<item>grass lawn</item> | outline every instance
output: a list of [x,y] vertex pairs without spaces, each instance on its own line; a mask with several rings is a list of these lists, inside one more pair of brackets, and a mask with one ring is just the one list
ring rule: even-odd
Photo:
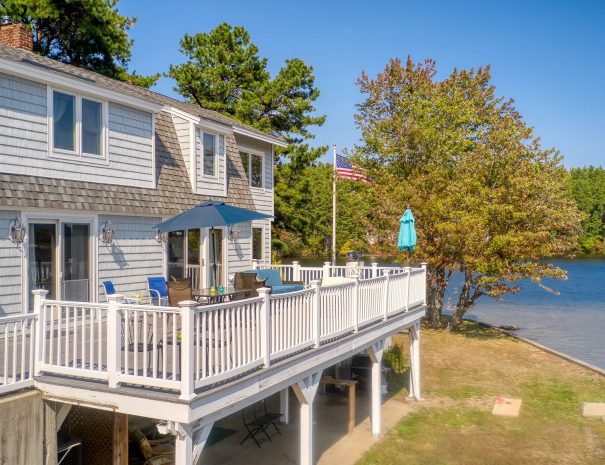
[[[415,404],[415,411],[406,417],[359,461],[358,465],[399,465],[408,464],[455,465],[594,464],[605,465],[605,423],[600,418],[582,418],[582,401],[605,401],[605,377],[573,364],[491,329],[467,321],[461,331],[452,333],[424,329],[421,335],[422,385],[424,401]],[[495,417],[491,413],[495,398],[500,394],[523,399],[520,418]]]

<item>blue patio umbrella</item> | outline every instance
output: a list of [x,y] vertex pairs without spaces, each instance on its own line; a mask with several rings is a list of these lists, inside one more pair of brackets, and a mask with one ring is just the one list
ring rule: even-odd
[[414,251],[414,248],[417,242],[417,237],[415,227],[415,220],[410,208],[407,208],[400,219],[400,229],[398,239],[398,248],[402,251],[407,251],[410,253]]
[[[257,220],[274,218],[272,216],[254,211],[225,204],[224,202],[208,201],[199,204],[193,208],[175,216],[155,226],[158,231],[163,233],[166,232],[194,229],[222,227]],[[213,240],[212,246],[214,282],[217,283],[216,276],[217,270],[214,234],[212,234]]]

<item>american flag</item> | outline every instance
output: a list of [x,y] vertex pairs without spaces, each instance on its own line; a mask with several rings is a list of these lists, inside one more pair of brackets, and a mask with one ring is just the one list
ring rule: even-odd
[[356,165],[350,162],[344,157],[340,155],[336,155],[336,173],[341,176],[353,180],[359,180],[368,183],[372,181],[364,174],[362,169]]

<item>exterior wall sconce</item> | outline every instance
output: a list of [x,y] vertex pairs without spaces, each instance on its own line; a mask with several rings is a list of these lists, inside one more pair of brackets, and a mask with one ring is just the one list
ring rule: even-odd
[[236,226],[232,226],[229,230],[229,232],[228,237],[231,242],[237,242],[239,238],[240,231],[239,230]]
[[166,232],[161,232],[158,230],[156,230],[156,233],[155,238],[158,243],[162,244],[167,242],[168,238],[168,233]]
[[115,235],[115,233],[110,221],[108,219],[102,226],[100,236],[100,240],[104,243],[108,245],[109,245],[113,242]]
[[19,246],[25,242],[26,236],[26,230],[24,226],[20,217],[18,217],[10,224],[9,229],[9,239],[18,246]]

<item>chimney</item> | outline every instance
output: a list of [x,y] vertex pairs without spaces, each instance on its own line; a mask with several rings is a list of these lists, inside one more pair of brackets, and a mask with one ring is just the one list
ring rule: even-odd
[[0,24],[0,45],[4,45],[29,51],[33,51],[33,38],[31,28],[22,23],[12,23],[10,17],[2,16]]

